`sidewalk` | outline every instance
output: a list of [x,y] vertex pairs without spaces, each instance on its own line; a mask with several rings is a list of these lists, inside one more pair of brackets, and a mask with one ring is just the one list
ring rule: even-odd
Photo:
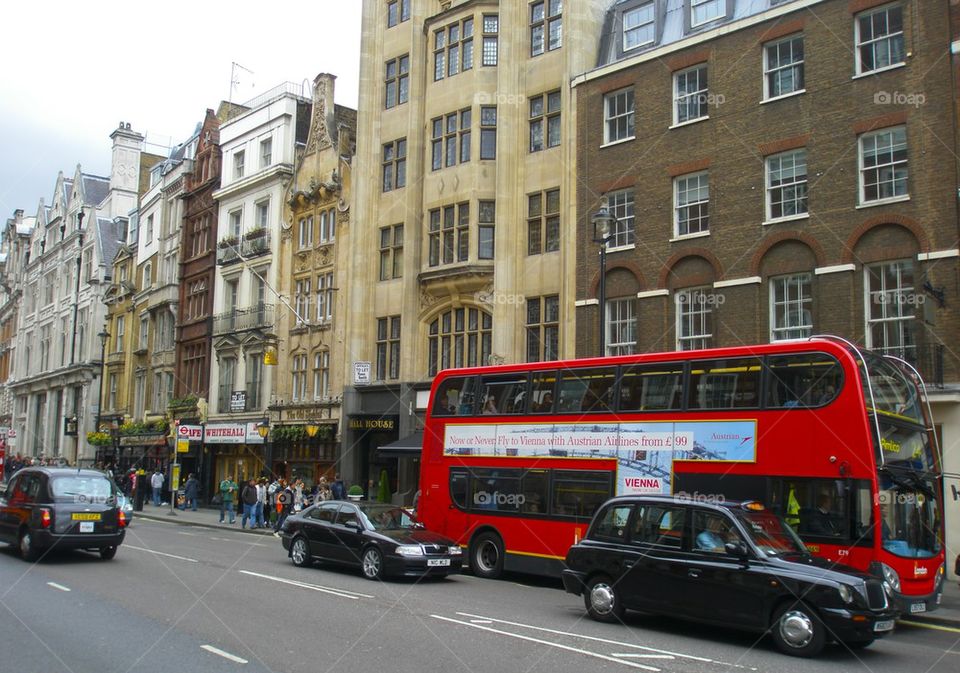
[[[169,505],[158,507],[145,503],[143,512],[134,512],[134,526],[138,518],[163,521],[173,523],[213,528],[226,528],[241,531],[241,516],[237,515],[235,524],[219,523],[219,508],[202,508],[196,512],[176,510],[176,516],[169,516]],[[956,579],[947,580],[939,608],[931,612],[913,615],[902,615],[907,620],[960,628],[960,585]],[[272,535],[272,528],[265,529],[249,529],[243,532],[259,535]]]
[[229,524],[229,515],[225,513],[224,523],[219,522],[220,513],[219,508],[201,508],[197,511],[185,510],[175,510],[175,516],[171,516],[169,504],[158,507],[145,502],[143,511],[134,511],[132,525],[136,525],[138,519],[154,520],[183,525],[188,525],[212,528],[223,528],[258,535],[273,535],[272,525],[267,524],[271,527],[261,529],[241,528],[242,515],[237,513],[234,524]]

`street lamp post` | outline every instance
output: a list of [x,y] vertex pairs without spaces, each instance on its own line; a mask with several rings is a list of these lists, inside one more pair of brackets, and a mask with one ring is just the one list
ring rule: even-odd
[[612,228],[615,218],[605,205],[600,210],[592,216],[593,232],[593,241],[600,245],[599,253],[600,259],[600,272],[598,293],[599,305],[599,356],[606,356],[606,331],[605,327],[606,295],[606,251],[607,245],[612,235]]
[[[95,425],[94,432],[100,432],[101,421],[102,417],[102,408],[103,390],[105,374],[105,357],[106,345],[111,335],[106,330],[106,325],[104,325],[101,331],[97,335],[101,341],[101,357],[100,364],[101,370],[100,375],[99,392]],[[115,454],[113,470],[117,470],[119,465]]]

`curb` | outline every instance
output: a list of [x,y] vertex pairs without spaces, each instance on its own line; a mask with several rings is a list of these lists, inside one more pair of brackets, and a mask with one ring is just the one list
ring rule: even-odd
[[207,528],[217,530],[225,529],[248,534],[273,537],[272,530],[268,529],[259,530],[255,529],[249,530],[237,527],[230,524],[212,523],[205,523],[171,517],[167,515],[147,514],[140,512],[134,512],[134,522],[137,518],[172,523],[178,525],[186,525]]
[[928,624],[953,628],[960,628],[960,618],[954,618],[935,616],[925,616],[921,617],[913,614],[912,616],[904,617],[897,621],[915,622],[924,624]]

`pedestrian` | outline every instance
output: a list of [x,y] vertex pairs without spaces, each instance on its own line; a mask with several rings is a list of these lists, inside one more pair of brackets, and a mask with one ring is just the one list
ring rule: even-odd
[[274,530],[274,535],[279,537],[284,522],[292,510],[295,493],[293,489],[290,485],[284,485],[283,489],[278,492],[277,499],[278,518]]
[[152,499],[155,506],[161,506],[161,496],[164,480],[163,474],[161,473],[159,469],[156,469],[150,480],[150,484],[152,489]]
[[241,493],[241,498],[243,509],[241,524],[242,529],[246,529],[249,520],[251,527],[255,527],[256,522],[255,507],[257,500],[257,490],[255,481],[251,478],[245,485]]
[[220,524],[224,522],[224,516],[225,512],[229,512],[229,524],[234,524],[236,517],[234,507],[234,501],[238,487],[229,475],[221,481],[219,487],[221,498],[220,516],[219,520]]
[[344,500],[346,497],[346,491],[344,483],[341,478],[340,474],[336,473],[333,483],[331,487],[332,497],[335,500]]
[[199,483],[194,474],[195,473],[190,473],[184,487],[184,502],[182,508],[185,510],[189,504],[192,511],[198,511],[197,502],[199,490]]
[[256,527],[259,528],[263,528],[266,526],[264,518],[264,509],[267,499],[267,489],[266,478],[261,477],[256,486],[257,500],[255,507]]

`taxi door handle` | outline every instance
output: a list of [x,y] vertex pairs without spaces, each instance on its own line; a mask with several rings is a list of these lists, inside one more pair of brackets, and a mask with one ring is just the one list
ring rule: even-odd
[[702,571],[699,569],[689,569],[687,575],[688,573],[688,576],[695,579],[699,579],[701,577]]
[[623,564],[624,569],[627,570],[631,569],[635,564],[637,562],[633,561],[624,561]]

